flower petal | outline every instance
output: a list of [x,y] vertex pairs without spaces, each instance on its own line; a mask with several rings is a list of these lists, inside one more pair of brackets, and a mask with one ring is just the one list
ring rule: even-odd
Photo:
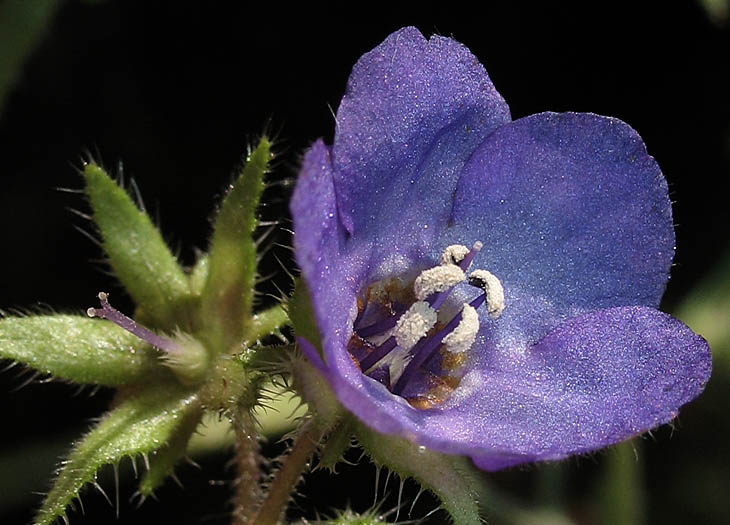
[[[711,367],[709,348],[704,340],[671,316],[650,308],[633,306],[600,310],[569,320],[536,344],[526,349],[495,350],[481,355],[443,408],[422,411],[411,408],[403,399],[391,394],[380,384],[362,375],[355,378],[342,369],[328,372],[328,378],[342,404],[376,431],[401,435],[440,452],[471,455],[480,468],[494,470],[525,462],[560,459],[572,454],[588,452],[629,438],[672,420],[680,407],[698,395],[709,378]],[[328,364],[343,367],[344,358]]]
[[360,270],[359,259],[353,256],[347,258],[341,257],[347,233],[338,218],[337,205],[333,182],[330,149],[319,139],[305,155],[295,190],[290,204],[295,230],[294,244],[298,263],[302,271],[312,299],[312,304],[322,337],[322,343],[324,347],[340,348],[344,353],[350,333],[343,333],[350,322],[350,315],[355,305],[354,297],[360,280],[357,276]]
[[341,219],[351,234],[372,238],[384,231],[389,236],[394,232],[393,223],[403,223],[398,233],[408,235],[415,231],[429,239],[432,234],[427,229],[446,222],[451,209],[451,198],[459,172],[467,158],[489,133],[510,120],[508,107],[491,82],[484,68],[465,46],[449,38],[434,36],[427,40],[412,26],[392,34],[380,45],[362,57],[354,67],[337,114],[337,126],[333,149],[336,191]]
[[526,461],[560,459],[572,454],[588,452],[629,438],[672,420],[677,415],[679,408],[700,394],[710,377],[711,359],[709,347],[704,339],[674,318],[651,308],[634,306],[600,310],[569,320],[524,353],[501,353],[485,357],[478,369],[482,388],[450,410],[445,410],[439,426],[451,433],[474,426],[465,442],[488,443],[511,454],[472,454],[478,466],[491,470]]
[[454,201],[453,230],[447,234],[466,242],[479,238],[485,245],[477,263],[499,277],[505,288],[507,306],[498,328],[503,334],[522,335],[533,343],[562,320],[584,311],[623,305],[657,306],[663,293],[674,253],[674,231],[666,181],[636,132],[620,120],[589,114],[567,113],[543,113],[515,121],[495,131],[478,149],[463,170]]

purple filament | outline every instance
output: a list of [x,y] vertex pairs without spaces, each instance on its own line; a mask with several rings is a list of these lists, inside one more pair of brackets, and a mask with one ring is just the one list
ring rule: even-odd
[[395,348],[397,344],[395,336],[391,336],[383,343],[377,347],[360,362],[360,369],[364,372],[368,370]]
[[[386,332],[394,327],[404,312],[400,312],[370,325],[360,328],[356,328],[355,331],[360,337],[365,338]],[[480,250],[483,245],[479,242],[475,242],[472,248],[458,265],[463,272],[467,271],[476,255]],[[432,294],[427,300],[429,304],[434,310],[438,310],[446,299],[453,288],[445,291]],[[367,371],[367,368],[362,369]]]
[[[419,369],[437,349],[442,343],[443,339],[457,327],[462,318],[462,310],[442,329],[433,336],[428,338],[421,339],[412,350],[414,357],[408,364],[396,383],[391,392],[396,395],[401,395],[406,386]],[[482,294],[468,304],[476,309],[486,300],[486,294]]]

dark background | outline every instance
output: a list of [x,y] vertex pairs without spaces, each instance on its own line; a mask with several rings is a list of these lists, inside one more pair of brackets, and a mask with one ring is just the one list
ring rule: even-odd
[[[486,1],[483,14],[449,1],[436,10],[421,8],[404,15],[364,4],[342,4],[334,10],[292,14],[282,5],[253,9],[243,2],[63,2],[29,58],[0,115],[0,218],[3,246],[0,256],[0,309],[80,311],[93,304],[98,290],[115,292],[115,305],[128,312],[132,306],[107,274],[99,248],[74,228],[92,231],[88,222],[68,210],[88,210],[82,196],[56,188],[82,188],[77,169],[88,154],[136,181],[146,206],[186,265],[195,262],[194,247],[205,248],[213,208],[249,145],[266,129],[276,138],[275,182],[294,179],[298,160],[307,146],[320,135],[332,140],[333,116],[356,58],[403,25],[415,25],[426,34],[438,33],[459,39],[480,59],[517,118],[541,111],[588,111],[622,118],[640,133],[668,178],[677,227],[677,255],[664,306],[670,310],[708,270],[730,244],[726,181],[730,165],[730,87],[727,74],[730,33],[726,19],[712,17],[698,2],[588,3],[593,7],[535,6],[520,2],[502,8]],[[106,407],[110,392],[89,393],[64,384],[33,384],[14,391],[24,381],[16,369],[0,374],[2,421],[1,452],[24,449],[28,464],[16,477],[31,480],[32,490],[45,491],[57,455]],[[692,431],[682,429],[673,437],[664,431],[644,448],[649,491],[648,520],[653,523],[720,520],[729,503],[720,499],[728,479],[708,481],[707,486],[687,493],[672,462],[679,455],[723,462],[729,458],[722,436],[692,439]],[[123,484],[121,522],[224,523],[229,488],[224,482],[234,476],[223,456],[203,461],[203,470],[181,469],[185,492],[171,485],[161,491],[161,503],[147,502],[138,513],[125,503],[133,489]],[[373,468],[363,460],[360,469],[346,468],[343,477],[313,476],[301,490],[312,499],[299,499],[310,518],[315,505],[321,512],[349,501],[361,510],[373,500]],[[586,460],[569,474],[569,486],[576,488],[575,518],[592,522],[579,508],[593,491],[598,461]],[[285,183],[270,189],[262,216],[284,220],[274,240],[289,244]],[[91,489],[84,500],[88,517],[72,514],[72,523],[112,522],[115,512]],[[526,500],[534,491],[534,469],[497,475],[497,481]],[[31,494],[15,508],[2,508],[1,523],[26,523],[40,498]],[[701,409],[688,408],[682,427],[702,426]],[[289,250],[275,245],[272,253],[291,266]],[[264,260],[263,275],[277,269],[273,255]],[[280,272],[275,285],[288,290],[288,279]],[[14,474],[3,472],[2,483],[12,482]],[[407,486],[406,495],[415,496],[416,488]],[[276,293],[270,282],[261,291]]]

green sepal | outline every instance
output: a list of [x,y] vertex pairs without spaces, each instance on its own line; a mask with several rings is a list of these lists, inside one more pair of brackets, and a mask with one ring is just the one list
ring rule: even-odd
[[301,337],[305,339],[315,346],[321,354],[322,349],[320,336],[311,302],[309,291],[304,279],[299,278],[294,281],[294,290],[286,305],[286,309],[292,326],[297,337]]
[[340,463],[344,461],[344,454],[351,448],[354,435],[354,423],[352,417],[345,416],[336,425],[325,437],[325,441],[320,454],[317,469],[325,469],[332,473],[336,473],[336,466]]
[[454,523],[458,525],[474,525],[481,524],[480,513],[480,502],[487,489],[479,473],[466,457],[442,454],[419,446],[401,437],[376,433],[358,420],[355,425],[355,433],[357,440],[376,465],[386,467],[404,479],[413,477],[423,488],[432,492],[441,500],[443,508],[449,513]]
[[90,163],[85,166],[86,191],[93,211],[93,219],[100,231],[104,248],[114,273],[121,283],[150,321],[153,328],[171,330],[177,327],[187,328],[181,320],[187,319],[187,303],[190,299],[188,279],[159,232],[145,212],[137,208],[126,191],[111,179],[100,166]]
[[190,271],[189,275],[190,289],[192,295],[197,297],[201,296],[207,280],[209,269],[209,259],[207,254],[201,254],[193,267]]
[[69,457],[64,463],[35,520],[35,525],[50,525],[55,519],[64,515],[69,504],[79,496],[80,489],[87,483],[94,481],[95,473],[106,464],[118,465],[122,458],[146,455],[160,448],[169,441],[190,412],[199,411],[197,395],[180,389],[169,383],[163,383],[146,389],[127,399],[105,415],[97,425],[74,446]]
[[268,336],[280,334],[280,329],[289,322],[288,316],[284,307],[279,304],[253,315],[247,335],[247,340],[249,344],[256,344],[259,340]]
[[45,374],[82,384],[96,384],[110,386],[118,386],[138,381],[159,369],[159,362],[153,348],[140,339],[112,323],[75,315],[45,315],[46,316],[10,317],[0,319],[0,357],[22,363]]
[[222,351],[228,350],[228,346],[241,339],[251,318],[256,272],[256,245],[253,235],[258,223],[256,214],[260,198],[264,188],[264,177],[270,157],[270,143],[266,138],[262,138],[257,148],[249,155],[239,176],[222,202],[217,218],[208,256],[208,277],[201,296],[201,313],[203,325],[216,346]]
[[342,406],[326,380],[319,371],[301,356],[295,356],[289,364],[291,374],[293,378],[293,389],[307,404],[310,410],[314,415],[314,420],[321,431],[327,432],[336,427],[346,412]]
[[183,416],[181,422],[165,446],[152,453],[149,458],[149,469],[145,472],[139,485],[139,492],[143,499],[153,494],[156,489],[163,484],[166,478],[173,474],[174,467],[186,454],[189,441],[199,424],[202,416],[202,411],[196,406],[197,410],[189,410]]

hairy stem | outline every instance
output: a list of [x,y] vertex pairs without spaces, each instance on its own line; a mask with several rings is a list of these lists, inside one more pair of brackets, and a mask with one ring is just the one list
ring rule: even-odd
[[294,489],[301,478],[302,473],[308,466],[311,457],[317,449],[321,435],[315,424],[310,420],[305,424],[296,438],[289,453],[275,477],[267,495],[257,514],[249,520],[248,525],[276,525],[284,512]]
[[236,417],[235,426],[236,439],[235,448],[235,462],[238,474],[235,483],[235,488],[233,518],[232,525],[245,525],[252,522],[255,518],[258,505],[262,497],[260,482],[260,475],[259,446],[253,420],[249,412],[243,412]]

